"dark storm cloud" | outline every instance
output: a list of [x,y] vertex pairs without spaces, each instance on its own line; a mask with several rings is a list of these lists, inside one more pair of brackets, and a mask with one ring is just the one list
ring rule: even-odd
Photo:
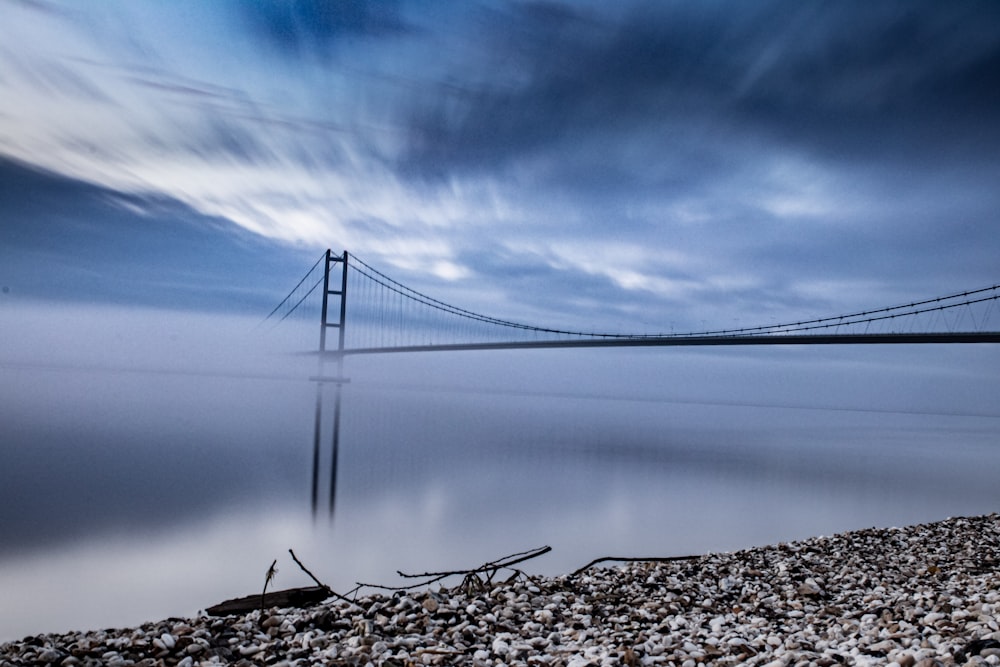
[[234,6],[255,33],[272,47],[291,57],[299,57],[315,52],[323,52],[336,45],[339,40],[352,37],[377,37],[405,32],[407,28],[400,15],[399,3],[393,0],[370,2],[363,0],[339,0],[335,2],[324,0],[292,0],[277,2],[266,0],[253,0],[249,2],[239,2]]
[[222,219],[203,215],[170,197],[123,193],[32,168],[14,161],[0,158],[0,279],[12,296],[49,299],[152,304],[167,307],[232,310],[247,309],[265,314],[283,295],[283,289],[295,281],[314,253],[295,250],[267,240]]
[[[1000,143],[1000,6],[993,3],[648,3],[623,9],[528,3],[485,9],[476,34],[467,35],[466,58],[448,64],[438,84],[398,106],[406,138],[396,164],[402,175],[426,187],[485,178],[502,184],[526,213],[523,226],[510,233],[555,251],[563,244],[615,242],[646,249],[639,265],[617,267],[650,277],[649,287],[621,284],[613,275],[535,255],[507,260],[502,247],[470,247],[461,259],[486,281],[512,286],[512,275],[549,277],[550,290],[517,289],[518,297],[541,310],[586,312],[582,303],[612,303],[623,312],[638,312],[664,330],[675,318],[696,329],[704,317],[721,327],[763,312],[777,316],[826,315],[874,304],[968,288],[995,272],[998,155]],[[896,281],[884,294],[865,294],[866,304],[844,304],[860,297],[855,286],[881,283]],[[656,262],[659,248],[683,255],[683,263]],[[564,290],[553,272],[570,279]]]
[[994,147],[1000,136],[994,120],[1000,111],[1000,33],[1000,8],[995,3],[903,4],[837,5],[812,17],[800,33],[789,37],[787,50],[747,89],[738,106],[740,115],[791,144],[811,147],[829,156],[868,159],[884,154],[900,159],[952,157],[963,159],[984,149],[983,141]]
[[559,21],[538,22],[530,4],[519,6],[492,23],[492,56],[471,66],[492,69],[491,83],[460,84],[467,73],[456,65],[454,80],[439,88],[410,113],[411,137],[401,164],[412,171],[433,175],[468,169],[484,170],[582,143],[594,152],[569,155],[602,172],[602,163],[628,152],[630,140],[641,139],[663,149],[666,161],[679,152],[718,160],[757,142],[810,151],[831,159],[932,159],[956,153],[996,151],[1000,130],[993,120],[1000,111],[1000,6],[989,2],[942,5],[938,3],[818,4],[778,3],[733,7],[729,5],[652,5],[615,23],[561,15]]

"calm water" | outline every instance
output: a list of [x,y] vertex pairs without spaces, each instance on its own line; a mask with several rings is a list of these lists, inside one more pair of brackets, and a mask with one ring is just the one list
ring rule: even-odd
[[326,514],[333,388],[327,389],[324,413],[321,514],[309,513],[315,389],[300,361],[249,373],[246,365],[194,363],[146,373],[151,364],[125,359],[117,370],[69,367],[65,359],[4,362],[0,389],[0,640],[41,632],[128,625],[173,615],[186,615],[227,598],[258,592],[271,559],[278,558],[278,588],[311,584],[288,557],[289,548],[334,589],[348,590],[357,582],[396,584],[395,572],[462,568],[547,543],[554,552],[528,564],[530,572],[559,574],[603,555],[675,555],[727,550],[874,525],[895,525],[995,511],[1000,500],[1000,417],[996,409],[998,350],[979,348],[803,349],[695,352],[679,350],[466,353],[350,360],[347,364],[335,515]]

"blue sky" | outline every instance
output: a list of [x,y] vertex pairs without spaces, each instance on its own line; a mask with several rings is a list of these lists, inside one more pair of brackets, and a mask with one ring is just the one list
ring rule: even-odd
[[[698,2],[399,2],[113,1],[100,3],[0,0],[0,167],[6,187],[0,188],[0,278],[6,298],[75,299],[266,313],[324,248],[348,249],[399,280],[464,307],[544,325],[580,323],[638,331],[726,326],[834,314],[994,284],[1000,255],[1000,6],[992,2]],[[51,281],[53,265],[68,267],[85,291]]]

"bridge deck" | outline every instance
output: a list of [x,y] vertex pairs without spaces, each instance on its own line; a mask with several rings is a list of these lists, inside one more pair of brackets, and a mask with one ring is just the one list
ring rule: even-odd
[[666,336],[662,337],[610,338],[456,344],[439,344],[357,348],[349,348],[342,350],[328,350],[320,354],[330,357],[339,357],[354,355],[416,352],[570,348],[719,346],[891,344],[949,344],[1000,343],[1000,332],[958,332],[950,333],[835,334],[771,335],[741,336]]

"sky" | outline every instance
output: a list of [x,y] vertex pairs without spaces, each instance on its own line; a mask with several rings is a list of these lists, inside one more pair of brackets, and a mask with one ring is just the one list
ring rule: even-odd
[[695,329],[842,313],[995,284],[1000,253],[1000,6],[993,2],[488,2],[178,0],[173,2],[0,0],[0,281],[3,299],[68,300],[266,314],[326,247],[349,250],[406,284],[469,309],[545,326],[550,320],[631,331]]

